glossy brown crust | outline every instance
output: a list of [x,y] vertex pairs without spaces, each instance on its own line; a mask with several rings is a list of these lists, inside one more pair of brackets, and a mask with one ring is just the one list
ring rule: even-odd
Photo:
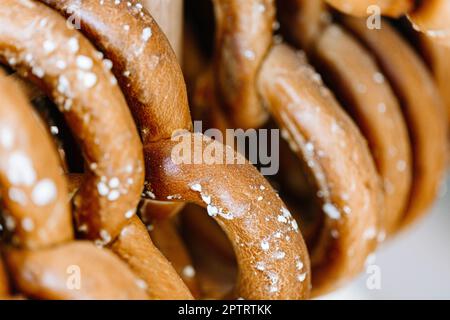
[[124,227],[118,238],[112,245],[111,249],[127,263],[137,276],[141,278],[147,285],[147,293],[151,299],[168,300],[178,300],[193,299],[192,295],[186,286],[168,261],[154,245],[150,238],[147,229],[137,216],[133,216],[130,220],[127,226]]
[[4,216],[5,226],[13,235],[12,240],[14,245],[34,249],[56,244],[73,239],[72,220],[69,205],[67,187],[62,171],[61,164],[51,138],[31,106],[15,82],[0,71],[0,178],[2,201],[5,206]]
[[[151,190],[159,200],[169,196],[177,195],[179,201],[191,202],[207,208],[209,214],[214,217],[232,242],[239,267],[239,273],[236,291],[237,296],[247,299],[296,299],[309,297],[310,277],[309,260],[305,246],[296,223],[266,180],[259,175],[254,167],[246,163],[245,159],[232,150],[199,134],[184,133],[177,136],[176,140],[146,145],[146,154],[151,165],[151,173],[147,178],[156,189]],[[190,146],[194,157],[202,157],[201,153],[205,148],[216,149],[219,155],[232,157],[245,164],[184,164],[178,149]],[[201,148],[192,148],[195,144]]]
[[[9,249],[6,254],[6,262],[12,278],[17,288],[28,297],[40,299],[118,299],[122,300],[129,299],[149,299],[144,290],[140,286],[139,279],[135,277],[126,264],[108,250],[95,247],[91,242],[77,241],[47,249],[35,250],[29,250]],[[79,276],[80,283],[75,278]]]
[[189,252],[177,229],[174,219],[164,219],[166,220],[154,221],[152,224],[149,232],[151,238],[155,245],[172,265],[195,298],[201,297],[200,290],[195,269]]
[[310,252],[313,266],[313,295],[322,294],[342,284],[350,279],[362,270],[366,257],[376,248],[376,239],[364,235],[378,229],[379,217],[383,209],[381,205],[382,190],[376,170],[365,140],[349,117],[345,114],[328,89],[324,88],[314,70],[308,65],[304,56],[296,53],[287,45],[277,45],[270,52],[261,70],[259,81],[259,91],[270,111],[284,132],[283,136],[290,142],[291,148],[299,157],[304,158],[313,174],[319,188],[323,209],[326,214],[324,224],[319,242]]
[[[367,30],[364,21],[353,18],[346,18],[345,23],[370,49],[376,57],[384,73],[389,80],[402,104],[404,115],[406,119],[413,148],[413,185],[408,207],[402,222],[402,226],[408,225],[424,214],[433,202],[441,185],[446,170],[447,156],[446,142],[448,129],[443,101],[429,72],[426,67],[414,51],[386,21],[383,22],[383,28],[379,30]],[[382,48],[395,48],[395,50],[386,50]]]
[[84,182],[75,198],[75,212],[79,228],[86,230],[88,237],[106,243],[117,235],[126,221],[125,213],[137,206],[143,182],[143,166],[142,147],[134,124],[120,89],[114,84],[115,78],[104,65],[97,51],[82,37],[75,31],[66,27],[66,21],[51,9],[37,2],[5,0],[0,4],[0,58],[36,83],[58,104],[72,130],[82,147],[88,168]]
[[424,1],[420,1],[420,4],[413,11],[408,14],[408,17],[412,23],[415,29],[424,33],[443,45],[450,46],[450,23],[449,19],[450,13],[450,1],[446,0],[428,0]]
[[267,114],[264,110],[259,100],[256,88],[256,80],[258,71],[265,56],[272,42],[272,31],[275,15],[274,0],[250,0],[246,1],[232,0],[213,0],[216,21],[215,60],[215,72],[217,76],[217,94],[223,101],[226,112],[236,127],[243,128],[260,127],[267,119]]
[[392,17],[396,18],[408,12],[413,8],[414,4],[414,0],[326,0],[327,3],[336,9],[340,11],[354,16],[363,17],[367,16],[372,13],[367,12],[369,7],[373,5],[378,6],[381,10],[381,14]]
[[85,36],[98,46],[105,56],[113,62],[112,72],[115,74],[124,93],[144,143],[155,141],[171,137],[173,132],[179,129],[191,129],[191,121],[184,81],[177,59],[168,41],[154,20],[142,6],[139,1],[134,0],[117,2],[113,1],[83,0],[81,7],[78,0],[40,0],[69,17],[73,11],[69,8],[76,8],[77,15],[81,22],[81,30]]
[[407,128],[398,102],[390,86],[368,50],[360,45],[357,40],[337,25],[333,25],[326,28],[317,40],[315,53],[324,74],[329,80],[330,87],[341,100],[344,107],[354,119],[368,142],[379,173],[383,180],[385,200],[385,212],[381,227],[389,233],[395,231],[403,215],[408,202],[412,181],[412,167],[411,148]]

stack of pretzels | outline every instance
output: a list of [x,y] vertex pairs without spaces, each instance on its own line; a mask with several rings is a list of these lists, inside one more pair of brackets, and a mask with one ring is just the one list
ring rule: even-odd
[[[449,110],[446,54],[450,29],[450,1],[212,0],[185,2],[187,20],[182,34],[181,0],[168,0],[166,22],[157,12],[156,0],[1,0],[0,7],[0,176],[2,207],[0,215],[0,299],[306,299],[332,291],[356,276],[379,244],[422,216],[432,204],[447,170],[447,106]],[[240,153],[224,143],[192,130],[191,110],[196,120],[203,120],[210,128],[282,129],[280,173],[266,179]],[[213,149],[218,157],[237,159],[236,163],[185,163],[175,151],[179,140],[188,141],[191,159],[200,159],[205,148]],[[381,20],[381,28],[369,29],[366,20],[371,4],[392,20]],[[421,40],[416,49],[407,41]],[[410,25],[424,33],[416,34]]]

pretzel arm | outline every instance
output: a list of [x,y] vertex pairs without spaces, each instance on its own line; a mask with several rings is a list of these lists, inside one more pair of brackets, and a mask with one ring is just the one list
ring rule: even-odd
[[325,215],[325,220],[318,243],[311,251],[313,270],[313,295],[323,293],[340,285],[361,271],[367,256],[375,249],[376,239],[363,236],[369,230],[378,230],[379,216],[382,211],[381,200],[382,192],[380,183],[376,170],[365,141],[356,127],[344,112],[327,89],[322,87],[317,75],[307,63],[305,58],[297,54],[286,45],[277,45],[270,52],[261,70],[259,78],[259,91],[274,118],[278,122],[290,144],[299,157],[304,158],[313,174],[317,183]]
[[0,59],[12,66],[37,84],[56,102],[63,113],[71,129],[81,145],[88,167],[85,180],[74,200],[79,227],[87,230],[87,237],[106,243],[115,238],[126,222],[125,213],[136,207],[140,197],[143,180],[143,166],[142,147],[131,116],[119,88],[115,84],[115,78],[104,65],[98,52],[82,37],[75,31],[67,28],[65,20],[52,10],[37,2],[5,0],[0,4]]
[[125,260],[134,272],[145,281],[148,287],[147,291],[149,296],[153,299],[174,300],[188,300],[193,299],[192,295],[172,266],[162,254],[154,245],[148,233],[147,229],[137,216],[134,216],[126,227],[122,231],[117,241],[113,243],[111,249],[124,260]]
[[[178,136],[183,142],[167,141],[146,145],[146,152],[147,159],[151,165],[151,173],[147,178],[156,188],[152,190],[158,199],[164,199],[168,196],[176,194],[180,201],[191,202],[206,208],[209,214],[214,217],[232,242],[239,268],[239,274],[236,295],[248,299],[295,299],[308,297],[310,276],[308,255],[302,238],[298,230],[297,224],[266,180],[257,173],[255,168],[246,163],[245,159],[230,148],[208,139],[201,135],[185,133]],[[245,163],[232,165],[220,164],[183,164],[177,152],[172,152],[180,143],[185,146],[199,146],[213,148],[222,156],[228,155]],[[197,157],[202,156],[197,149],[191,148]]]
[[[414,51],[388,23],[384,22],[383,28],[379,30],[368,30],[365,26],[364,21],[354,18],[347,18],[343,21],[373,53],[376,57],[384,73],[390,82],[402,103],[403,111],[408,127],[413,149],[413,184],[408,206],[401,223],[402,227],[408,225],[423,215],[434,201],[445,175],[448,155],[446,145],[448,130],[444,104],[432,77],[426,67]],[[397,48],[394,50],[385,51],[381,48]]]

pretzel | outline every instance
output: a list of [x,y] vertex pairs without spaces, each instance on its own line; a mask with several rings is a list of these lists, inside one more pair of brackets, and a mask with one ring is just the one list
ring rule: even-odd
[[65,20],[43,5],[35,2],[6,0],[0,6],[0,59],[16,69],[38,85],[57,103],[81,145],[88,165],[86,176],[80,189],[74,200],[78,227],[85,231],[88,238],[107,243],[116,237],[127,220],[125,213],[136,207],[141,191],[143,176],[142,148],[134,125],[120,90],[114,83],[115,79],[103,64],[97,51],[83,38],[76,31],[66,28]]
[[228,238],[217,223],[204,214],[203,208],[193,205],[187,205],[181,214],[181,225],[184,237],[186,240],[186,245],[191,253],[196,276],[198,282],[204,299],[220,299],[228,296],[234,286],[234,283],[237,276],[237,264],[232,245]]
[[[136,284],[137,280],[123,263],[111,253],[105,252],[88,243],[73,242],[73,231],[68,202],[67,184],[63,176],[57,153],[48,134],[27,102],[22,92],[18,89],[18,85],[1,73],[0,78],[1,119],[0,124],[1,139],[0,148],[2,163],[0,177],[4,203],[8,210],[8,215],[4,215],[6,228],[13,233],[13,244],[7,246],[5,253],[5,267],[0,259],[0,296],[8,298],[9,290],[6,278],[6,267],[14,285],[23,293],[36,298],[107,298],[111,299],[124,298],[148,298]],[[75,266],[81,270],[82,284],[79,290],[71,290],[67,285],[67,270],[68,266]],[[109,272],[96,273],[103,268]],[[40,148],[34,148],[37,141]]]
[[[236,289],[237,296],[249,299],[288,299],[307,298],[309,291],[309,262],[303,241],[299,233],[297,224],[269,185],[256,171],[251,165],[201,164],[192,165],[180,163],[179,155],[171,153],[177,142],[168,140],[146,145],[146,158],[151,166],[147,178],[152,185],[159,186],[154,191],[156,198],[163,199],[176,194],[179,201],[190,202],[207,208],[209,215],[215,218],[232,242],[239,268],[238,283]],[[208,147],[218,150],[225,149],[219,155],[229,152],[243,163],[244,159],[230,148],[222,145],[199,134],[182,133],[177,137],[187,144]],[[200,156],[192,146],[192,156]]]
[[[155,246],[150,238],[147,230],[145,226],[137,216],[133,213],[129,218],[128,224],[123,228],[118,238],[110,244],[111,250],[117,254],[122,260],[126,262],[134,272],[142,281],[142,285],[146,290],[149,298],[159,300],[192,299],[192,295],[188,289],[167,260]],[[69,177],[69,191],[71,194],[76,192],[80,185],[83,178],[80,174],[72,174],[67,176]]]
[[313,43],[329,20],[328,12],[324,0],[318,0],[314,1],[306,0],[285,0],[278,3],[280,20],[284,33],[288,35],[290,41],[297,46],[305,50],[309,50]]
[[[85,0],[81,4],[76,0],[40,0],[67,17],[73,14],[75,9],[77,17],[81,22],[82,31],[84,35],[99,47],[103,54],[112,61],[112,70],[124,94],[141,135],[144,145],[152,141],[157,141],[170,138],[174,131],[180,129],[191,129],[191,122],[183,78],[176,57],[161,30],[153,19],[143,8],[140,2],[135,0],[125,2]],[[169,214],[179,209],[179,205],[173,205],[173,211],[166,205]],[[151,71],[152,77],[148,78],[148,71]],[[105,16],[105,10],[111,13]],[[108,32],[102,32],[107,28]]]
[[368,142],[379,173],[383,180],[385,204],[385,212],[382,226],[388,233],[392,233],[396,228],[403,215],[409,196],[411,185],[412,168],[411,149],[406,125],[397,100],[390,86],[368,51],[361,46],[353,37],[336,25],[331,25],[325,29],[317,39],[315,46],[315,55],[318,60],[331,88],[341,99],[348,112],[352,115]]
[[[113,57],[114,65],[113,70],[122,86],[138,125],[142,130],[147,128],[142,135],[145,147],[148,181],[145,194],[155,195],[156,200],[168,200],[167,196],[173,195],[168,187],[166,196],[161,194],[162,182],[154,183],[155,177],[164,167],[165,163],[160,153],[167,152],[173,142],[168,139],[174,130],[191,129],[188,107],[186,103],[186,94],[180,70],[175,57],[158,27],[147,13],[131,0],[131,7],[124,3],[102,2],[87,0],[77,12],[81,22],[83,33],[100,47],[107,57]],[[237,293],[246,298],[304,298],[308,296],[309,286],[308,258],[300,235],[291,230],[293,234],[289,236],[295,244],[287,250],[285,240],[276,240],[286,257],[273,262],[277,267],[272,270],[272,261],[268,266],[270,270],[254,273],[256,267],[250,264],[258,261],[249,261],[250,257],[256,260],[255,254],[262,251],[260,246],[252,252],[235,244],[238,260],[244,260],[240,269],[242,276],[237,287]],[[262,241],[266,248],[265,237],[271,236],[270,232],[273,228],[262,217],[267,214],[269,219],[276,219],[281,209],[281,200],[276,200],[277,205],[265,209],[262,202],[255,206],[257,218],[254,223],[259,222],[264,231],[256,235],[251,235],[245,230],[231,222],[226,224],[230,236],[234,240],[241,237],[240,233],[246,235],[246,241],[253,241],[257,247]],[[271,197],[275,197],[272,190],[254,169],[244,166],[243,171],[247,173],[247,181],[256,180],[267,189],[266,193]],[[44,2],[66,15],[71,1],[59,1],[45,0]],[[152,70],[152,78],[165,77],[160,81],[143,81],[142,77],[146,72],[142,65],[147,66]],[[231,174],[235,170],[234,166],[220,166],[221,175]],[[227,184],[230,194],[241,192],[240,188]],[[135,55],[135,43],[142,44],[142,54]],[[289,275],[284,276],[275,274],[275,270],[285,270],[289,270]],[[149,35],[148,28],[152,30],[151,41],[143,41],[142,36]],[[302,267],[297,271],[294,261],[297,257],[302,263]],[[130,28],[124,44],[124,28],[127,24]],[[147,99],[137,107],[136,96]],[[160,54],[159,63],[155,66],[150,62]],[[142,93],[156,93],[154,101]],[[211,171],[215,166],[206,165],[205,172]],[[109,29],[107,33],[103,33],[96,26]],[[123,72],[128,68],[130,72],[124,80]],[[159,106],[156,99],[161,99],[162,94],[164,99]],[[191,196],[195,193],[197,202],[199,194],[190,191]],[[166,95],[172,93],[176,94],[170,98]],[[241,198],[241,204],[247,203]],[[108,9],[109,15],[103,14]],[[218,190],[211,190],[211,195]],[[273,207],[277,211],[269,211]],[[203,174],[202,167],[198,169]]]
[[324,292],[350,278],[360,271],[366,258],[375,248],[375,239],[363,236],[369,230],[378,230],[378,215],[381,210],[379,180],[365,143],[358,130],[349,118],[344,113],[328,90],[321,86],[317,79],[317,75],[300,56],[286,45],[276,45],[268,55],[262,67],[258,82],[259,91],[274,118],[286,132],[293,150],[301,157],[305,158],[316,179],[322,198],[324,211],[326,215],[319,242],[311,255],[313,267],[313,289],[316,294]]
[[[443,102],[429,72],[426,67],[417,55],[386,21],[381,30],[368,30],[362,21],[348,17],[343,21],[373,53],[377,58],[384,73],[389,80],[402,103],[405,117],[407,121],[413,149],[413,184],[407,209],[401,222],[401,227],[405,227],[415,221],[426,212],[428,208],[433,202],[438,192],[442,179],[445,174],[447,157],[446,142],[448,132]],[[385,50],[381,48],[397,48],[394,50]]]
[[446,0],[429,0],[425,1],[419,1],[415,9],[408,13],[408,18],[412,23],[415,29],[422,32],[427,36],[432,38],[436,41],[446,46],[450,46],[450,24],[448,20],[450,12],[450,1]]
[[350,14],[355,16],[364,17],[369,15],[368,8],[375,5],[380,8],[382,14],[390,17],[397,18],[406,13],[413,8],[414,4],[414,0],[326,0],[327,3],[333,7],[347,14]]
[[[379,216],[381,209],[381,186],[377,177],[372,159],[367,156],[368,150],[359,132],[342,112],[334,110],[340,108],[332,98],[332,111],[327,120],[331,124],[333,118],[336,124],[343,118],[348,146],[355,147],[358,158],[363,160],[357,162],[357,166],[352,173],[359,185],[363,186],[367,178],[369,186],[362,187],[364,193],[357,195],[353,192],[349,192],[350,186],[342,184],[349,179],[342,173],[343,165],[337,167],[327,166],[328,176],[325,178],[321,168],[309,168],[315,180],[319,185],[320,195],[325,193],[328,198],[323,200],[322,207],[334,217],[344,215],[345,211],[358,212],[360,208],[366,209],[363,204],[367,199],[368,218],[345,217],[339,222],[335,219],[328,217],[321,231],[319,244],[311,251],[313,267],[313,295],[320,294],[340,285],[361,270],[367,255],[375,249],[375,239],[368,239],[354,243],[351,239],[363,239],[364,234],[371,230],[378,230]],[[294,117],[291,110],[284,110],[289,106],[294,105],[292,95],[303,92],[294,82],[308,83],[307,78],[312,75],[290,72],[305,63],[291,57],[294,54],[289,47],[282,50],[272,50],[263,57],[263,63],[256,76],[255,83],[248,79],[247,85],[251,87],[256,86],[260,106],[266,106],[269,112],[280,126],[286,136],[290,136],[291,146],[297,153],[299,157],[307,162],[312,158],[309,150],[299,148],[297,140],[301,138],[298,133],[297,126],[305,130],[313,130],[298,118]],[[229,24],[234,28],[228,27],[239,35],[239,30],[255,30],[249,35],[253,40],[264,39],[272,34],[272,30],[259,28],[260,23],[247,18],[249,14],[244,10],[227,10],[225,23],[216,15],[218,34],[215,39],[220,39],[221,30],[226,28],[220,24]],[[283,95],[283,90],[268,80],[279,75],[286,75],[287,80],[279,80],[289,83],[289,91]],[[331,200],[328,196],[329,185],[334,185],[338,175],[343,178]],[[276,56],[281,60],[287,59],[289,62],[280,65],[273,61],[267,62],[272,52],[284,52]],[[314,84],[312,91],[320,98],[320,92],[327,91]],[[322,123],[320,115],[315,112],[311,111],[315,124]],[[323,136],[322,132],[317,131],[308,133],[308,138]],[[354,166],[355,162],[349,157],[345,160],[340,156],[339,161],[346,161],[348,166]],[[322,104],[318,109],[327,109],[326,104],[330,103],[327,99],[318,101]],[[333,154],[338,153],[330,147],[320,152],[326,154],[328,150]],[[350,195],[350,204],[339,198],[343,193],[345,200]],[[241,27],[235,21],[246,21],[246,25]],[[272,2],[269,9],[266,5],[266,10],[270,12],[274,10]],[[333,239],[338,233],[343,234],[341,239]],[[319,99],[308,95],[306,99]],[[347,132],[347,124],[353,127]],[[307,147],[314,147],[314,143],[309,143]],[[235,112],[241,112],[235,110],[231,117],[236,117]],[[269,72],[272,68],[276,70],[273,74]],[[230,110],[224,102],[225,110]],[[304,146],[308,141],[300,141]],[[277,110],[283,108],[283,113]],[[221,75],[216,72],[218,79]],[[218,63],[225,63],[219,59]],[[277,101],[276,95],[281,97]],[[361,171],[366,174],[360,176]],[[219,92],[218,97],[223,98]],[[234,38],[232,33],[229,38]],[[293,118],[292,122],[287,118]],[[239,104],[233,107],[238,108]]]

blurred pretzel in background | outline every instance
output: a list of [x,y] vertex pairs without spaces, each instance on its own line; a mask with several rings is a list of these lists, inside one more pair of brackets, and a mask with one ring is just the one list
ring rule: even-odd
[[[145,145],[147,180],[143,194],[153,200],[172,200],[175,193],[177,202],[189,201],[207,207],[209,214],[217,219],[234,245],[239,265],[238,283],[230,296],[252,299],[292,299],[309,297],[310,284],[309,259],[296,223],[271,187],[250,164],[206,166],[198,174],[195,166],[185,165],[178,167],[179,173],[174,175],[171,152],[175,144],[170,138],[174,131],[194,144],[200,143],[232,154],[235,159],[241,157],[232,150],[199,134],[189,133],[191,125],[183,78],[174,54],[166,39],[152,18],[137,0],[126,3],[85,1],[77,12],[85,38],[77,31],[66,28],[65,21],[56,13],[69,14],[78,3],[67,1],[41,1],[57,10],[54,11],[36,1],[24,1],[17,3],[12,0],[2,5],[0,17],[5,26],[3,36],[3,61],[37,84],[43,92],[51,96],[64,114],[76,138],[81,144],[87,163],[83,177],[69,175],[71,187],[76,189],[74,199],[75,208],[105,200],[117,204],[106,208],[111,212],[94,219],[98,209],[94,208],[77,215],[77,236],[93,239],[102,252],[115,252],[127,265],[119,263],[136,277],[137,292],[146,293],[142,298],[167,299],[171,298],[188,299],[192,296],[162,255],[153,246],[145,226],[134,214],[137,206],[136,192],[128,190],[132,187],[140,193],[143,183],[142,148],[125,104],[126,99]],[[38,276],[45,276],[47,260],[58,273],[64,260],[46,259],[48,252],[42,252],[43,263],[37,252],[30,252],[30,264],[35,264]],[[32,287],[34,280],[26,277],[13,284],[28,297],[35,297],[39,286],[26,291],[23,282]],[[135,199],[131,210],[124,205],[126,197]],[[260,190],[260,196],[248,201],[254,189]],[[91,39],[98,46],[102,53],[93,49],[87,39]],[[18,22],[11,21],[18,13],[25,18]],[[89,101],[96,101],[99,107],[89,108]],[[14,28],[22,28],[28,32],[13,32],[9,32]],[[108,220],[120,216],[120,224]],[[86,188],[92,184],[91,180],[99,178],[94,187]],[[80,116],[82,112],[92,112],[92,116]],[[54,254],[65,256],[63,248]],[[92,192],[87,195],[82,194],[85,188]],[[13,260],[24,264],[20,256]],[[75,256],[74,261],[78,263],[82,256]],[[223,183],[215,186],[217,179],[222,179]],[[228,194],[230,199],[222,199],[222,194]],[[147,70],[152,74],[153,78],[147,78]],[[279,222],[278,216],[284,216],[283,222]],[[109,105],[109,109],[102,109],[103,105]],[[50,38],[41,40],[43,34]],[[131,124],[126,128],[120,123]],[[121,117],[113,117],[121,111]],[[44,51],[32,50],[43,47]],[[122,88],[123,96],[116,85]],[[59,298],[51,295],[44,298]]]
[[[0,68],[0,113],[0,179],[3,206],[0,216],[0,299],[305,299],[322,295],[340,287],[360,273],[379,243],[418,220],[432,205],[446,171],[448,140],[446,62],[449,1],[390,1],[222,0],[187,2],[180,0],[105,1],[89,0],[4,0],[0,6]],[[229,144],[193,131],[192,117],[224,132],[229,128],[281,130],[279,174],[265,179],[249,161]],[[205,160],[205,149],[216,159],[233,159],[233,163]],[[367,18],[378,17],[381,28],[369,26]],[[421,40],[415,49],[407,41]]]

